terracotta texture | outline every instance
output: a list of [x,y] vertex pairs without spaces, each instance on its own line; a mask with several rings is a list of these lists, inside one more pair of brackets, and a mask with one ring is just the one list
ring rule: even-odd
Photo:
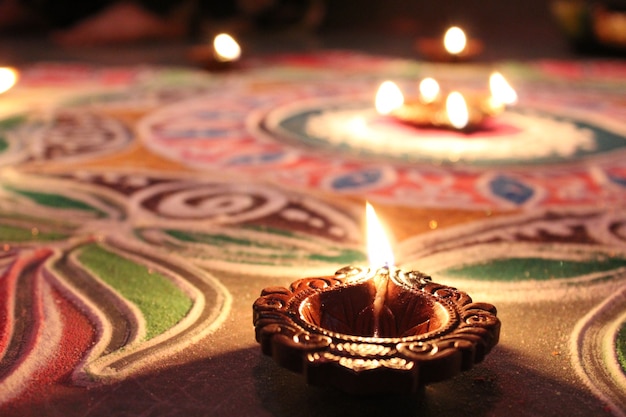
[[390,392],[401,393],[413,393],[426,384],[446,379],[471,368],[474,364],[482,361],[487,353],[498,343],[500,324],[494,305],[474,302],[467,294],[454,288],[432,282],[431,278],[419,272],[404,272],[398,269],[382,268],[376,271],[351,267],[340,269],[333,277],[306,278],[293,282],[289,289],[280,287],[265,288],[253,305],[256,336],[264,354],[270,356],[281,366],[304,375],[310,385],[335,387],[349,393],[362,394]]

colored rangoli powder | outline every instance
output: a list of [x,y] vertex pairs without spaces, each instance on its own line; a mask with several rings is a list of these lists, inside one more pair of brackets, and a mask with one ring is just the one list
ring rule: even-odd
[[0,120],[0,153],[6,151],[9,147],[9,140],[7,139],[7,135],[2,131],[13,129],[26,119],[22,116],[14,116],[16,117],[11,117],[7,119]]
[[[54,232],[42,232],[37,229],[30,229],[7,225],[0,225],[0,235],[4,242],[20,242],[43,241],[52,241],[64,239],[68,236],[67,235]],[[33,230],[38,230],[34,234]]]
[[77,210],[90,211],[96,213],[100,216],[105,216],[102,212],[96,208],[80,201],[63,196],[58,194],[38,192],[23,190],[12,187],[6,187],[11,191],[30,199],[43,206],[58,208],[77,209]]
[[[236,261],[242,264],[246,262],[269,265],[294,261],[301,262],[305,260],[315,262],[324,262],[339,265],[347,265],[366,261],[366,256],[361,251],[347,248],[328,246],[326,253],[308,253],[294,245],[287,244],[279,240],[274,243],[270,241],[261,241],[239,237],[230,236],[225,234],[214,234],[187,232],[175,230],[166,230],[167,234],[181,241],[202,244],[221,248],[223,256],[237,256]],[[273,235],[298,239],[303,242],[307,241],[306,237],[287,231],[271,228],[264,228],[263,231],[269,236]],[[264,251],[252,254],[248,249],[259,249]],[[244,227],[250,230],[262,230],[258,228]],[[247,255],[249,259],[241,258],[242,255]]]
[[626,321],[621,326],[621,327],[617,334],[616,341],[616,348],[618,360],[621,366],[624,373],[626,373]]
[[192,301],[180,288],[175,285],[162,273],[150,270],[147,266],[138,264],[131,260],[95,244],[86,246],[80,253],[78,260],[101,279],[114,288],[123,297],[137,306],[145,318],[146,324],[146,338],[150,339],[164,332],[172,327],[185,317],[192,305]]
[[447,269],[443,273],[449,276],[494,281],[511,281],[536,280],[543,281],[554,279],[570,278],[583,275],[611,270],[626,266],[626,259],[607,259],[603,261],[594,260],[584,261],[563,261],[550,259],[532,258],[511,258],[509,259],[497,259],[483,263]]
[[222,245],[235,245],[251,247],[251,246],[273,248],[279,247],[274,245],[274,247],[247,239],[233,237],[222,234],[214,234],[210,235],[205,233],[191,233],[175,230],[167,230],[166,233],[180,240],[195,243],[201,243],[209,245],[221,246]]

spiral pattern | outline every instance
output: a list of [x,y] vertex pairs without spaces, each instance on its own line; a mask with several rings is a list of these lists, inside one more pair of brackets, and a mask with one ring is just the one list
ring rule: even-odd
[[293,293],[298,293],[303,291],[307,291],[312,289],[317,290],[331,287],[342,283],[342,281],[336,278],[332,277],[322,277],[318,278],[310,278],[298,280],[291,284],[290,288]]
[[288,201],[284,194],[272,189],[259,186],[250,186],[243,184],[227,184],[201,183],[190,181],[157,185],[144,192],[138,194],[139,206],[145,210],[166,219],[189,220],[195,220],[199,219],[224,224],[238,223],[255,220],[275,213],[284,207]]
[[463,315],[463,321],[467,324],[473,326],[486,327],[490,327],[496,325],[498,321],[497,317],[492,314],[488,312],[481,312],[471,311]]
[[275,293],[271,293],[263,296],[257,299],[254,304],[254,309],[259,311],[264,310],[271,310],[282,311],[286,309],[290,296],[285,294]]

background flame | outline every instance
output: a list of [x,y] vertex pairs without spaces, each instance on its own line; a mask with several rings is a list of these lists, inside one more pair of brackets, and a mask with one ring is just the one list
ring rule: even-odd
[[446,102],[446,110],[448,118],[452,126],[458,129],[462,129],[467,126],[469,119],[469,113],[467,105],[465,100],[462,94],[456,91],[449,93]]
[[380,86],[377,92],[375,100],[375,106],[378,113],[385,115],[400,107],[404,104],[404,97],[399,87],[393,81],[385,81]]
[[213,46],[214,44],[215,55],[217,59],[224,62],[238,60],[241,54],[241,49],[238,43],[229,35],[225,33],[222,33],[217,35],[214,39]]
[[14,86],[17,81],[18,76],[17,71],[11,68],[5,67],[0,67],[0,94],[4,93]]
[[490,90],[493,98],[498,102],[507,105],[515,104],[517,101],[517,94],[516,92],[502,75],[498,71],[491,74],[489,82],[490,86]]
[[462,52],[465,48],[467,43],[467,39],[465,34],[463,30],[458,27],[454,26],[447,30],[444,36],[444,46],[447,51],[452,54],[458,54]]
[[429,77],[422,80],[419,85],[420,96],[422,101],[426,103],[430,103],[434,102],[437,98],[440,92],[440,87],[438,83],[435,79]]

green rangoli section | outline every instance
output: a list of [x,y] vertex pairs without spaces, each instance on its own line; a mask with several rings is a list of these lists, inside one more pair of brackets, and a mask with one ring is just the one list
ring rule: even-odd
[[618,360],[621,366],[623,372],[626,373],[626,322],[621,324],[621,328],[618,332],[616,339],[616,348]]
[[367,260],[367,256],[359,251],[342,249],[335,255],[311,254],[308,258],[315,261],[322,261],[330,263],[335,263],[339,265],[343,266],[351,264],[363,263]]
[[[238,262],[245,263],[272,265],[283,262],[306,261],[331,263],[339,266],[364,262],[367,258],[363,252],[357,250],[336,246],[324,245],[325,253],[312,253],[303,250],[296,245],[282,244],[231,236],[224,234],[216,234],[198,233],[175,230],[165,230],[168,235],[182,242],[199,243],[219,248],[227,256],[236,257]],[[307,239],[287,231],[263,227],[265,228],[248,228],[258,231],[263,231],[269,235],[276,235],[305,240]],[[249,253],[255,249],[260,249],[260,253]]]
[[12,192],[13,192],[29,199],[40,205],[48,207],[59,208],[74,209],[96,213],[99,217],[103,217],[106,215],[102,211],[81,201],[66,197],[58,194],[50,193],[37,192],[24,190],[13,187],[4,187]]
[[267,244],[247,239],[230,236],[223,234],[214,234],[196,233],[173,230],[167,230],[166,233],[171,236],[179,240],[196,243],[201,243],[213,246],[232,245],[251,247],[262,247],[270,249],[278,249],[282,246]]
[[17,115],[19,116],[15,116],[0,120],[0,129],[11,129],[16,127],[22,123],[26,120],[26,117],[21,115]]
[[15,226],[0,224],[0,235],[4,242],[24,242],[41,241],[46,242],[60,240],[67,238],[68,235],[55,232],[44,232],[38,231],[34,234],[32,229],[28,229]]
[[25,116],[14,116],[0,121],[0,153],[6,151],[9,147],[9,143],[6,137],[2,131],[11,129],[16,127],[25,121]]
[[556,279],[570,278],[598,272],[610,271],[622,267],[626,267],[626,259],[618,258],[597,259],[585,261],[564,261],[534,257],[524,258],[495,259],[485,262],[447,269],[441,273],[452,277],[491,281],[517,282],[527,280],[546,281]]
[[192,307],[192,301],[180,288],[176,286],[164,275],[158,272],[150,270],[147,266],[138,264],[131,260],[121,256],[96,244],[90,244],[81,249],[78,258],[82,264],[117,291],[123,297],[137,306],[146,320],[146,338],[150,339],[166,331],[183,319]]

